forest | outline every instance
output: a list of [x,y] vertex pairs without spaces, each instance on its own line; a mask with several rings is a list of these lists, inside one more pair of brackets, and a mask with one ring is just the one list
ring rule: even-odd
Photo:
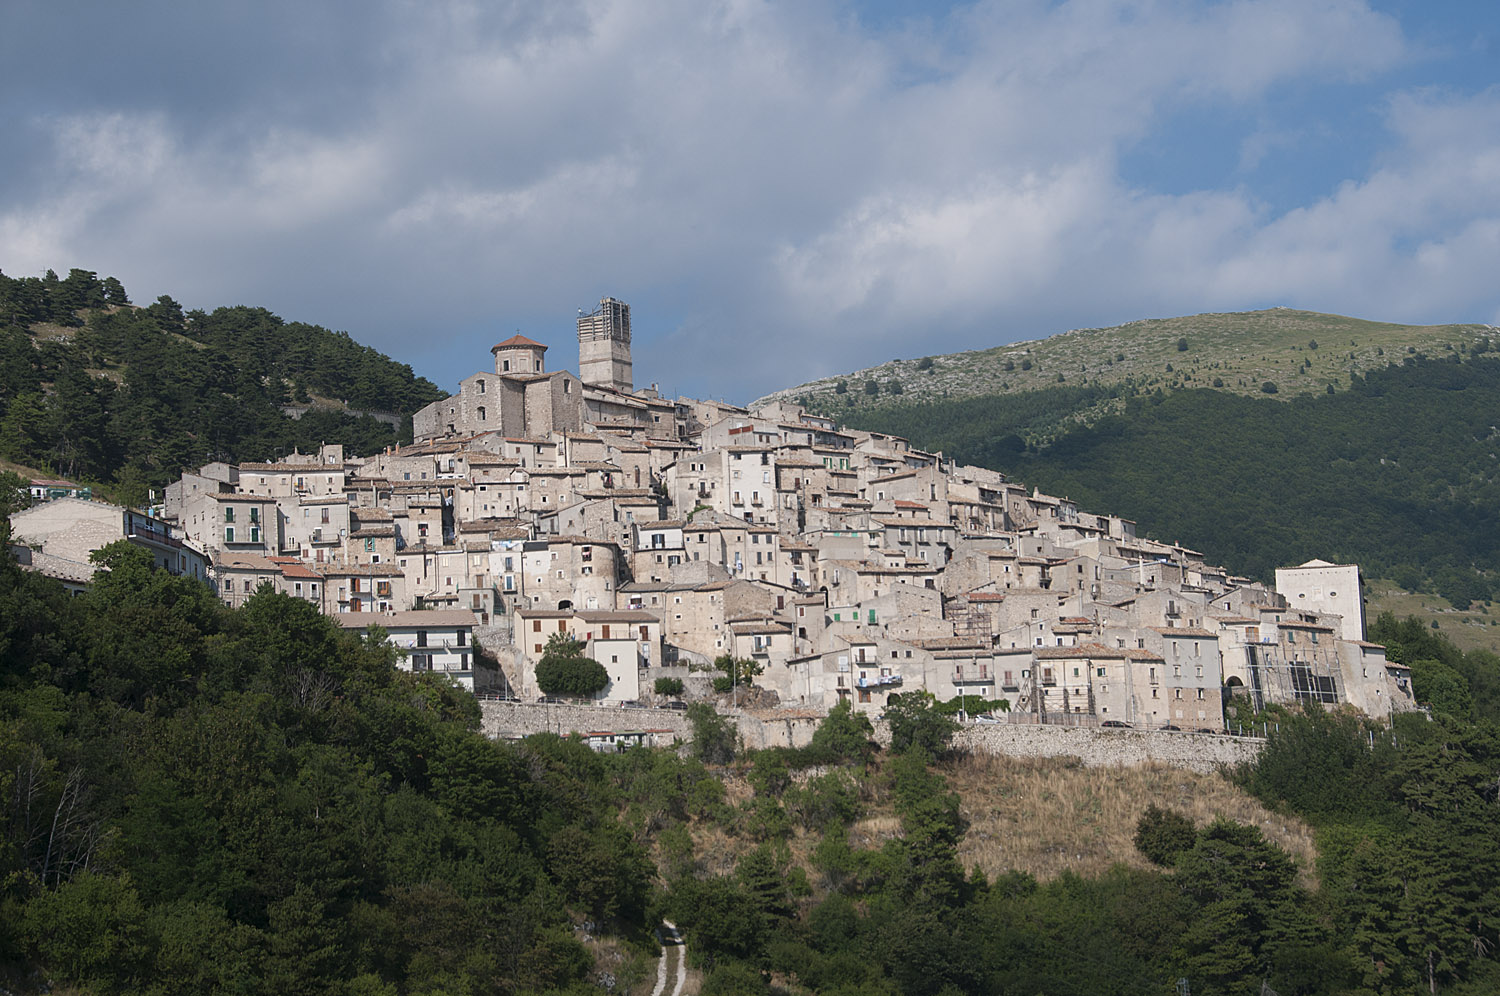
[[1185,545],[1240,573],[1269,580],[1275,567],[1320,559],[1359,563],[1367,576],[1390,578],[1409,590],[1434,590],[1459,607],[1494,598],[1500,583],[1500,360],[1490,353],[1432,359],[1419,356],[1351,380],[1348,390],[1281,401],[1203,389],[1122,396],[1123,410],[1040,445],[1029,441],[1028,428],[1099,400],[1081,389],[1030,392],[1023,395],[864,410],[847,416],[860,428],[896,433],[957,460],[1001,470],[1016,481],[1074,499],[1085,509],[1135,519],[1142,534]]
[[[693,743],[605,756],[550,733],[503,744],[480,736],[476,700],[432,676],[404,673],[377,632],[361,642],[301,601],[263,590],[233,611],[197,582],[155,571],[140,550],[119,544],[101,551],[95,585],[80,598],[0,554],[0,986],[25,994],[67,985],[82,993],[600,994],[649,992],[659,949],[651,930],[665,917],[680,926],[705,993],[910,995],[1168,993],[1184,978],[1193,994],[1323,994],[1490,993],[1500,986],[1500,726],[1500,659],[1456,650],[1437,632],[1382,617],[1371,633],[1412,666],[1418,695],[1434,707],[1385,729],[1352,714],[1283,713],[1257,765],[1224,776],[1317,829],[1317,867],[1300,867],[1257,827],[1220,819],[1197,826],[1161,798],[1143,813],[1135,840],[1152,865],[1040,881],[1023,871],[986,875],[957,859],[968,826],[950,782],[953,721],[920,695],[899,696],[888,712],[892,743],[877,747],[867,718],[835,709],[805,748],[745,751],[711,704],[692,705]],[[853,824],[877,806],[896,815],[881,842],[855,841]]]
[[[74,268],[67,277],[13,278],[0,274],[0,457],[82,481],[114,485],[123,502],[144,505],[147,491],[177,478],[181,470],[215,460],[265,460],[299,447],[313,453],[322,442],[343,443],[351,454],[367,455],[410,437],[410,413],[445,394],[410,370],[342,333],[299,323],[287,323],[265,309],[241,306],[186,312],[167,295],[144,307],[133,307],[119,280]],[[319,397],[352,409],[390,411],[405,415],[402,431],[369,417],[355,417],[336,407],[314,407],[298,420],[283,414],[282,406],[308,403]]]

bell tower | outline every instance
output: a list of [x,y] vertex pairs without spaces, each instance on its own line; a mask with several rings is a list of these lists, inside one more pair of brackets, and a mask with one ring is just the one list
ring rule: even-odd
[[579,362],[579,378],[585,385],[606,388],[627,394],[633,392],[633,376],[631,354],[630,305],[610,297],[604,297],[596,311],[578,316]]

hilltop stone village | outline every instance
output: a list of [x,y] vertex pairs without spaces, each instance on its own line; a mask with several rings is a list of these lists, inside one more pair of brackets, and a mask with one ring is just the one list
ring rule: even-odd
[[570,634],[609,672],[598,705],[663,704],[654,679],[681,677],[690,698],[709,696],[712,662],[726,654],[761,665],[754,689],[735,690],[746,705],[815,717],[842,701],[877,714],[892,694],[922,689],[943,702],[961,695],[1006,704],[1010,723],[1219,731],[1225,727],[1224,702],[1231,692],[1264,703],[1348,703],[1377,718],[1414,708],[1409,673],[1366,639],[1359,568],[1316,561],[1278,571],[1274,588],[1230,574],[1192,550],[1139,537],[1133,522],[1029,489],[993,471],[955,464],[895,436],[846,429],[784,401],[752,410],[711,400],[668,399],[633,384],[629,305],[608,297],[578,321],[578,373],[548,367],[548,346],[517,334],[491,348],[492,363],[461,381],[455,394],[414,413],[414,444],[355,459],[336,445],[266,463],[212,463],[181,476],[150,515],[58,491],[12,519],[22,563],[80,588],[89,582],[88,553],[122,537],[149,548],[162,568],[202,578],[233,606],[265,586],[310,602],[350,630],[379,626],[404,652],[402,667],[444,673],[476,693],[536,702],[536,665],[553,633]]

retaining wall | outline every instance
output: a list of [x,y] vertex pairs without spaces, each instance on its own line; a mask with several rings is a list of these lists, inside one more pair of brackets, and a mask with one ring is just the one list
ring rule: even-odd
[[659,745],[670,745],[673,738],[689,740],[691,728],[683,712],[663,709],[625,709],[617,707],[561,704],[557,705],[489,700],[481,700],[482,732],[490,738],[520,737],[543,732],[551,732],[560,734],[651,729],[670,731],[657,737]]
[[955,738],[955,744],[977,752],[1024,757],[1078,757],[1088,766],[1129,766],[1153,762],[1204,772],[1215,770],[1221,764],[1231,765],[1254,760],[1264,743],[1263,739],[1191,733],[1024,725],[988,724],[964,727]]
[[[1265,741],[1255,738],[1172,732],[1001,724],[965,726],[955,737],[954,745],[977,752],[1020,757],[1078,757],[1086,766],[1130,766],[1152,762],[1205,772],[1255,759]],[[681,710],[641,709],[579,705],[553,705],[487,700],[481,702],[484,734],[493,738],[523,736],[540,732],[560,733],[651,729],[666,731],[657,735],[657,745],[668,746],[675,740],[691,740],[691,725]],[[778,715],[774,710],[730,715],[746,747],[805,746],[821,718],[802,714]],[[875,720],[875,740],[888,745],[890,732],[883,722]]]

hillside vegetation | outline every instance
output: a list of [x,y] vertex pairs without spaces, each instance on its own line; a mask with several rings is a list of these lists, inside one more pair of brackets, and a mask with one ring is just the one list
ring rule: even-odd
[[1435,589],[1460,608],[1495,597],[1500,572],[1500,358],[1473,351],[1439,360],[1414,357],[1350,380],[1347,390],[1275,400],[1196,388],[1120,399],[1121,412],[1078,425],[1039,445],[1025,440],[1031,426],[1088,402],[1087,389],[1056,389],[1015,396],[872,408],[851,419],[856,426],[899,434],[956,459],[999,469],[1019,481],[1137,521],[1141,532],[1196,549],[1236,572],[1269,579],[1275,567],[1318,558],[1359,563],[1370,576],[1388,577],[1407,590]]
[[[398,441],[402,433],[376,420],[349,413],[367,409],[409,414],[443,393],[402,365],[336,331],[285,321],[264,309],[241,306],[186,312],[166,295],[146,307],[133,306],[119,281],[74,268],[67,278],[0,278],[0,457],[74,478],[118,485],[125,501],[144,502],[147,488],[160,488],[186,468],[214,460],[262,460],[297,447],[314,450],[321,442],[344,443],[353,453],[367,454]],[[281,408],[296,404],[312,407],[299,421],[284,415]]]
[[[1260,396],[1271,383],[1281,398],[1344,388],[1352,375],[1377,370],[1416,352],[1433,355],[1487,348],[1498,332],[1487,325],[1409,326],[1276,307],[1270,310],[1143,320],[1109,328],[1075,330],[1035,340],[961,353],[902,359],[778,391],[764,399],[796,400],[823,414],[852,419],[867,408],[888,403],[893,395],[908,403],[1023,394],[1062,385],[1094,389],[1094,402],[1162,390],[1213,388],[1235,394]],[[1080,405],[1068,414],[1087,419],[1119,408],[1105,404],[1096,409]],[[1043,436],[1070,420],[1062,417]]]
[[1500,897],[1500,822],[1492,818],[1500,757],[1500,659],[1461,652],[1423,626],[1380,619],[1375,626],[1437,716],[1406,715],[1388,732],[1348,714],[1281,714],[1259,763],[1229,778],[1149,768],[1117,772],[1050,762],[969,759],[947,750],[948,721],[918,694],[888,708],[892,749],[876,748],[868,721],[842,706],[825,719],[807,748],[741,752],[727,720],[702,703],[691,706],[692,746],[605,756],[549,733],[503,744],[479,736],[474,699],[434,676],[399,673],[393,648],[345,633],[303,601],[264,590],[233,611],[199,583],[153,570],[145,552],[121,542],[101,553],[108,572],[78,599],[0,551],[0,987],[20,993],[596,994],[647,996],[657,973],[652,929],[664,916],[680,926],[703,994],[929,996],[957,993],[1157,994],[1185,978],[1200,996],[1255,996],[1264,982],[1280,993],[1485,994],[1500,984],[1495,903]]

